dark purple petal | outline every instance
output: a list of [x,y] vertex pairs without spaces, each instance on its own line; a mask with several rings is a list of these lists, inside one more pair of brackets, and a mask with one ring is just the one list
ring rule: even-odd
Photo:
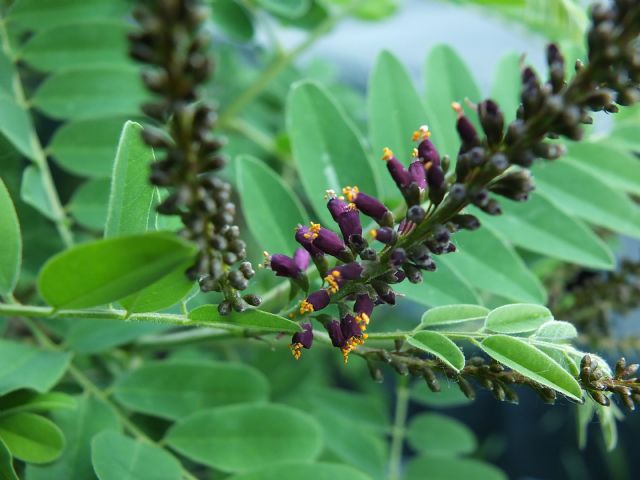
[[296,263],[294,259],[282,254],[273,254],[269,259],[269,264],[272,270],[276,272],[276,276],[286,277],[291,278],[298,278],[302,273],[302,271]]
[[479,141],[476,129],[466,116],[464,114],[461,105],[457,103],[453,103],[452,106],[458,115],[456,127],[463,144],[462,149],[467,150],[471,147],[475,146]]
[[361,212],[379,222],[382,221],[389,211],[384,204],[377,199],[364,193],[359,192],[355,197],[354,200],[355,205]]
[[403,264],[406,260],[406,253],[404,249],[400,248],[395,248],[391,253],[390,257],[390,261],[391,265],[397,267]]
[[427,182],[430,188],[436,190],[442,188],[445,182],[445,177],[444,173],[442,169],[439,165],[433,165],[427,169],[426,174]]
[[342,332],[340,323],[336,320],[333,320],[325,327],[328,333],[334,347],[343,348],[346,342],[344,336]]
[[341,231],[343,237],[346,242],[348,242],[351,235],[362,235],[362,228],[358,210],[352,203],[353,207],[348,207],[347,210],[340,214],[336,220]]
[[389,227],[382,227],[376,230],[372,230],[371,234],[373,238],[385,244],[390,244],[396,241],[397,235],[393,229]]
[[310,227],[299,225],[296,230],[295,239],[312,257],[317,258],[323,256],[323,252],[313,245],[313,241],[317,234],[312,231]]
[[358,337],[362,336],[362,331],[356,319],[353,315],[347,314],[341,320],[340,324],[343,336],[347,340],[353,337]]
[[417,148],[418,152],[418,157],[425,165],[430,163],[432,165],[440,165],[440,158],[438,153],[433,143],[429,139],[425,139],[419,144]]
[[363,268],[361,264],[357,262],[352,262],[346,264],[340,265],[332,269],[331,273],[337,272],[340,278],[344,280],[355,280],[360,279],[363,271]]
[[343,213],[349,208],[349,204],[342,199],[337,197],[333,197],[328,200],[327,207],[333,219],[333,220],[337,222],[339,217]]
[[357,314],[361,314],[363,313],[370,317],[374,307],[374,303],[372,299],[366,293],[358,295],[354,304],[354,312]]
[[293,335],[291,344],[300,343],[303,348],[307,349],[311,348],[313,341],[313,332],[311,323],[305,323],[301,325],[304,331],[300,332],[297,332]]
[[317,231],[317,235],[313,241],[313,245],[323,252],[336,257],[341,257],[347,249],[346,245],[340,237],[334,232],[323,227],[322,227]]
[[302,314],[311,312],[318,311],[325,308],[329,304],[330,300],[329,294],[326,290],[322,289],[312,293],[304,300],[302,302],[300,306],[300,313]]
[[301,271],[305,271],[308,267],[310,260],[310,255],[308,251],[303,248],[299,248],[295,251],[293,259],[296,265]]
[[421,190],[425,190],[427,185],[426,181],[425,170],[424,166],[421,161],[417,160],[412,162],[409,168],[409,172],[411,176],[413,182],[415,182]]
[[409,173],[402,164],[393,154],[388,148],[384,148],[383,160],[386,162],[387,168],[390,174],[397,186],[401,189],[408,187],[411,182],[411,177]]

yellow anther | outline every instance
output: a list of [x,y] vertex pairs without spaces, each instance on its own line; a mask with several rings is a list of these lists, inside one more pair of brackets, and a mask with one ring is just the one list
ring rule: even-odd
[[427,125],[423,125],[419,127],[419,129],[414,132],[412,137],[413,141],[422,140],[428,139],[429,138],[431,134],[429,129]]
[[356,211],[357,209],[357,207],[355,203],[349,203],[346,208],[349,211]]
[[333,274],[327,275],[324,279],[327,283],[329,286],[328,291],[332,294],[336,294],[339,290],[339,286],[336,280],[339,276],[332,275],[339,272],[333,272]]
[[378,238],[377,237],[378,232],[377,229],[374,229],[369,232],[370,236],[374,239]]
[[331,199],[332,198],[336,198],[336,196],[337,196],[335,191],[331,189],[327,189],[325,192],[324,199],[327,200]]
[[343,188],[343,194],[345,195],[349,202],[353,202],[355,201],[357,197],[359,192],[359,188],[356,186],[350,187],[352,186],[348,186]]
[[300,305],[300,306],[299,310],[300,314],[310,313],[314,311],[314,308],[312,304],[305,300],[303,300]]
[[463,110],[461,105],[457,102],[453,102],[451,105],[452,109],[459,115],[457,116],[462,116],[463,114]]
[[418,153],[419,153],[417,148],[413,148],[411,156],[412,158],[416,158],[418,157]]
[[339,271],[335,270],[331,272],[331,274],[333,277],[340,278],[341,275]]
[[388,161],[393,157],[393,153],[388,147],[384,147],[383,150],[382,160],[387,161]]
[[292,354],[297,361],[301,357],[303,345],[300,343],[294,343],[289,346],[290,349]]
[[316,234],[320,232],[321,226],[319,223],[316,223],[310,222],[311,226],[310,227],[310,231]]

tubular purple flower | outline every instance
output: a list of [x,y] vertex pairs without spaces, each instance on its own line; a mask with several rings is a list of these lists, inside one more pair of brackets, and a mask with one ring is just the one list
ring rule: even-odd
[[426,190],[427,186],[424,166],[422,162],[417,160],[410,164],[409,171],[412,181],[417,184],[421,191]]
[[332,216],[333,220],[337,222],[341,214],[347,211],[349,204],[342,199],[337,197],[333,191],[330,190],[326,192],[329,199],[327,204],[327,208]]
[[317,234],[313,240],[313,246],[317,247],[320,251],[333,256],[343,261],[351,261],[354,257],[343,241],[336,233],[323,227],[316,228],[312,227],[312,230]]
[[313,245],[313,241],[317,234],[312,231],[312,227],[299,225],[296,229],[295,238],[298,243],[314,258],[319,258],[323,256],[323,252],[319,249]]
[[349,201],[354,203],[358,209],[364,214],[372,218],[381,225],[392,227],[394,222],[392,214],[382,202],[375,198],[359,191],[358,187],[345,187],[342,192],[348,197]]
[[354,312],[357,314],[365,314],[370,317],[375,306],[373,301],[368,294],[359,294],[356,298],[354,305]]
[[341,265],[340,265],[333,268],[325,278],[329,286],[330,293],[336,293],[343,286],[345,282],[360,279],[363,271],[363,268],[361,264],[357,262],[353,262]]
[[462,139],[461,154],[469,150],[479,144],[479,140],[476,129],[466,116],[464,114],[461,105],[455,101],[452,105],[452,107],[456,112],[458,116],[456,127],[460,138]]
[[301,314],[309,313],[321,310],[325,308],[330,302],[330,296],[328,290],[321,289],[310,294],[306,299],[302,301],[299,310]]
[[339,348],[343,348],[346,342],[344,336],[342,332],[341,325],[337,320],[333,320],[328,323],[325,327],[332,342],[332,346]]
[[375,229],[371,231],[371,235],[374,239],[379,241],[385,244],[391,244],[395,242],[397,238],[397,234],[393,228],[387,227],[380,227],[382,228]]
[[357,338],[362,336],[362,331],[356,319],[353,315],[347,314],[341,320],[340,324],[343,336],[347,341],[353,337]]
[[301,353],[301,349],[303,348],[307,349],[311,348],[313,341],[313,334],[311,322],[302,324],[303,332],[297,332],[292,336],[292,340],[290,346],[291,351],[296,360],[300,359]]
[[291,278],[293,279],[298,278],[302,275],[303,271],[297,264],[295,260],[292,258],[282,254],[275,254],[266,258],[270,267],[276,274],[276,276]]
[[396,184],[401,190],[408,187],[411,182],[411,176],[399,160],[395,157],[390,149],[385,147],[383,151],[382,159],[386,162],[387,168],[391,176]]
[[362,235],[362,227],[358,210],[354,204],[350,204],[344,212],[340,214],[336,220],[337,222],[345,242],[349,242],[350,237],[353,235]]
[[417,146],[418,157],[425,165],[430,164],[440,166],[440,157],[433,143],[429,139],[425,139]]

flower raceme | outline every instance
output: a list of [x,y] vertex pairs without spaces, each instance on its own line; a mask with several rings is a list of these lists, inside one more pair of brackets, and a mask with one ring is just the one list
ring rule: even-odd
[[[447,155],[441,156],[430,139],[431,133],[425,125],[417,129],[411,138],[417,143],[408,167],[386,147],[381,154],[388,171],[405,201],[405,207],[402,216],[395,215],[379,200],[355,186],[345,186],[340,197],[333,191],[327,191],[327,207],[341,234],[318,224],[297,227],[295,239],[309,253],[323,280],[323,287],[306,295],[297,312],[307,318],[334,303],[340,313],[340,320],[323,315],[315,315],[328,332],[334,346],[340,348],[346,361],[349,354],[364,342],[369,319],[375,305],[395,304],[396,298],[392,285],[408,280],[414,283],[422,282],[423,272],[433,271],[438,267],[433,257],[457,251],[452,239],[459,229],[474,230],[480,227],[479,219],[463,210],[471,205],[491,215],[500,215],[501,209],[496,194],[512,201],[526,201],[534,185],[529,169],[536,159],[555,160],[564,153],[564,146],[546,140],[564,137],[576,141],[582,137],[583,125],[591,123],[590,111],[618,112],[618,105],[629,105],[640,99],[640,45],[636,42],[640,31],[640,5],[637,0],[616,0],[607,6],[595,6],[592,11],[593,24],[588,36],[588,65],[576,62],[576,75],[570,80],[565,79],[564,58],[555,44],[547,46],[548,80],[543,82],[531,67],[522,68],[520,103],[515,120],[508,125],[498,104],[489,98],[472,107],[476,110],[482,131],[478,131],[457,102],[452,105],[457,114],[456,128],[461,144],[456,156],[455,168]],[[379,224],[370,233],[371,246],[363,234],[361,214]],[[364,317],[359,309],[363,301],[371,305]],[[328,257],[334,257],[336,264],[330,269]]]

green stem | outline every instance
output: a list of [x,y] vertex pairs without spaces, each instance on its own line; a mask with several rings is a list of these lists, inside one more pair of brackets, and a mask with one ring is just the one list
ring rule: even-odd
[[394,423],[392,429],[392,435],[390,447],[389,464],[389,480],[400,480],[401,476],[402,458],[403,448],[406,431],[406,423],[408,411],[409,399],[409,376],[398,376],[396,391],[396,402],[394,419]]
[[[46,154],[34,128],[32,121],[29,120],[30,127],[29,140],[33,155],[31,159],[40,172],[41,185],[52,214],[54,223],[63,242],[68,247],[74,244],[72,233],[69,227],[70,221],[59,198],[52,176],[51,171],[47,162]],[[13,78],[13,91],[16,102],[28,112],[30,108],[18,72]],[[2,43],[2,47],[8,59],[13,61],[15,56],[11,49],[8,35],[4,21],[0,20],[0,36]]]
[[232,119],[255,98],[263,92],[275,78],[301,54],[309,48],[321,37],[330,30],[345,16],[351,12],[352,8],[347,8],[339,14],[328,16],[326,20],[321,23],[310,33],[306,39],[293,49],[286,53],[278,55],[256,80],[221,113],[219,120],[219,125],[221,128],[228,127]]
[[[128,417],[122,410],[119,405],[112,401],[107,394],[96,385],[79,369],[72,362],[68,369],[69,375],[82,387],[84,391],[94,396],[104,403],[110,405],[127,431],[138,440],[152,444],[160,448],[165,448],[153,440],[134,423]],[[43,330],[34,322],[30,319],[26,317],[22,319],[38,342],[43,347],[52,351],[59,351],[61,350],[55,343],[51,341]],[[181,466],[183,479],[190,480],[198,480],[187,470]]]

